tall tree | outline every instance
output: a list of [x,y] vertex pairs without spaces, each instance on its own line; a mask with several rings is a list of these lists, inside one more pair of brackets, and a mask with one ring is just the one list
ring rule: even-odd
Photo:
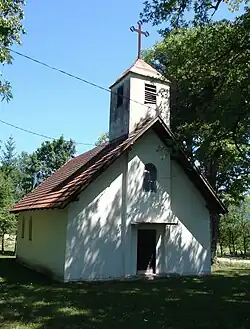
[[163,75],[172,81],[171,127],[177,135],[191,158],[199,162],[200,168],[217,192],[229,194],[236,201],[241,197],[248,187],[250,170],[249,162],[250,158],[250,126],[249,83],[249,57],[250,45],[248,35],[249,12],[236,20],[235,24],[225,21],[215,23],[202,27],[181,29],[171,32],[167,37],[145,53],[145,59],[157,67]]
[[[250,118],[249,95],[249,56],[250,52],[249,31],[250,22],[249,17],[250,13],[247,9],[246,12],[232,23],[228,21],[217,22],[191,28],[179,28],[165,35],[164,41],[158,43],[144,54],[145,59],[157,68],[166,77],[172,80],[171,121],[171,126],[193,161],[198,161],[201,170],[219,194],[229,194],[233,201],[238,203],[249,185],[250,171]],[[215,253],[218,229],[218,219],[213,218],[213,256]]]
[[97,146],[101,145],[109,141],[109,133],[107,132],[103,133],[99,136],[99,137],[95,144]]
[[[23,9],[25,2],[24,0],[0,0],[0,63],[5,64],[12,64],[12,58],[9,49],[14,43],[21,44],[20,36],[24,33],[24,29],[22,24],[22,20],[24,16]],[[10,83],[7,81],[0,80],[0,97],[8,101],[12,98],[12,95]]]
[[17,167],[19,175],[19,180],[18,182],[19,188],[21,192],[21,197],[30,192],[35,186],[35,178],[36,174],[39,170],[38,163],[33,161],[34,156],[31,156],[34,154],[27,154],[29,153],[23,151],[18,157],[17,160]]
[[12,136],[10,136],[8,140],[5,142],[4,147],[2,150],[2,154],[0,158],[2,166],[2,168],[8,176],[15,168],[16,162],[16,149],[15,142]]
[[0,169],[0,235],[2,242],[2,253],[4,253],[4,240],[5,234],[14,233],[14,232],[16,228],[16,219],[14,215],[9,212],[10,209],[13,204],[14,200],[13,195],[14,195],[13,190],[13,183],[10,177],[6,176],[4,172]]
[[238,207],[233,204],[231,204],[228,209],[228,214],[224,215],[221,219],[220,231],[219,242],[222,255],[225,249],[225,248],[229,249],[231,255],[236,255],[240,252],[241,255],[246,256],[250,251],[250,201],[249,197],[245,197]]
[[13,137],[9,137],[9,139],[4,143],[4,147],[2,148],[0,157],[1,163],[1,169],[3,173],[4,173],[6,177],[10,178],[13,183],[14,188],[13,191],[13,197],[15,201],[19,201],[23,196],[24,195],[23,190],[21,184],[21,177],[22,173],[20,169],[21,169],[18,165],[18,158],[16,150],[16,146]]
[[167,24],[169,27],[161,31],[164,32],[171,30],[173,28],[186,27],[191,25],[194,26],[210,23],[214,15],[219,8],[222,4],[226,4],[229,10],[233,12],[239,11],[242,5],[249,3],[249,0],[145,0],[144,5],[143,12],[141,13],[141,17],[144,21],[153,23],[153,25]]
[[38,185],[45,179],[58,169],[76,153],[75,143],[71,140],[66,142],[62,135],[60,138],[56,140],[43,142],[39,148],[34,152],[30,155],[25,152],[20,155],[18,161],[18,167],[21,174],[21,185],[25,194],[29,192]]

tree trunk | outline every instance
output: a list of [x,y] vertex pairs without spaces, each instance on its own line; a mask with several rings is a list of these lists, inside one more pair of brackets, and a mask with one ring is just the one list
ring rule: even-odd
[[17,232],[16,235],[15,239],[14,252],[14,257],[16,255],[17,243]]
[[4,233],[2,236],[2,241],[1,246],[2,250],[2,254],[4,254],[5,250],[4,249]]
[[243,243],[244,257],[246,257],[247,251],[247,240],[246,236],[243,236]]
[[211,214],[211,234],[211,262],[212,264],[215,262],[216,258],[217,250],[217,246],[219,234],[219,216],[216,214]]
[[[215,262],[217,251],[217,247],[219,236],[219,216],[218,214],[214,212],[213,214],[212,212],[210,216],[211,220],[211,262],[212,264]],[[216,185],[217,169],[215,164],[212,159],[208,161],[206,173],[206,177],[213,188],[216,190]]]
[[228,230],[228,244],[229,252],[230,256],[232,253],[231,238],[231,232],[232,231]]
[[232,244],[233,254],[235,255],[236,254],[235,241],[234,235],[232,232]]
[[222,257],[223,255],[223,247],[222,243],[219,243],[220,247],[220,253]]

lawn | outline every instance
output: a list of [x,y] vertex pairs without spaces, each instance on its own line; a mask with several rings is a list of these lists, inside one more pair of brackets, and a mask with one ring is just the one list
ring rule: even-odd
[[176,277],[152,281],[116,282],[72,284],[61,284],[52,282],[44,277],[26,269],[16,263],[14,258],[2,257],[0,261],[0,329],[67,328],[73,329],[80,328],[114,328],[125,329],[155,328],[181,329],[224,328],[241,329],[250,328],[250,267],[223,267],[215,269],[213,276],[204,278]]

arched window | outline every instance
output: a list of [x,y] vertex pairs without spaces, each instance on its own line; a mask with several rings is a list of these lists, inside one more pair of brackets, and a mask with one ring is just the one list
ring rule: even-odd
[[144,191],[149,192],[149,191],[156,192],[157,188],[157,170],[155,166],[151,163],[149,163],[145,165],[144,174],[143,187]]

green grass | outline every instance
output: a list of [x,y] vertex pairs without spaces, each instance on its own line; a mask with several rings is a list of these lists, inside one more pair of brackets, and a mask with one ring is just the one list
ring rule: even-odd
[[239,329],[250,328],[250,267],[217,267],[211,277],[196,278],[186,277],[179,277],[150,281],[118,282],[71,284],[62,284],[56,283],[22,267],[15,262],[15,258],[4,257],[0,259],[0,329],[67,328],[73,329],[80,328],[138,329],[143,328],[193,329],[198,328]]

